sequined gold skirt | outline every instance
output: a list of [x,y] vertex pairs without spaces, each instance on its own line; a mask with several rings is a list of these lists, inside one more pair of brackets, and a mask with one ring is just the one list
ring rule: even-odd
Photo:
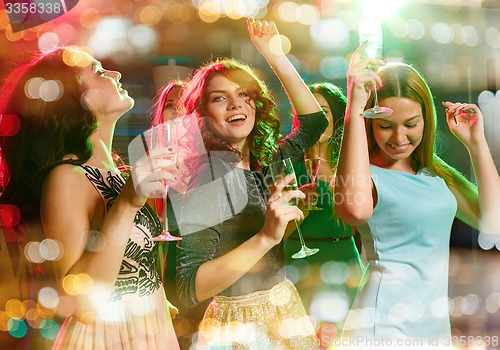
[[247,295],[234,297],[215,296],[206,311],[199,330],[197,346],[196,350],[243,350],[292,349],[296,350],[317,349],[319,342],[315,335],[315,331],[310,318],[307,316],[299,295],[295,287],[288,279],[269,290],[255,292]]

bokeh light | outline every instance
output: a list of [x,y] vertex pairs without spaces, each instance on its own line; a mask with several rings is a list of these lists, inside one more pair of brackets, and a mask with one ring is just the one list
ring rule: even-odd
[[[20,210],[17,206],[10,204],[0,204],[0,226],[7,227],[13,227],[18,224],[21,218]],[[4,130],[3,125],[4,121],[2,119],[2,131]],[[9,135],[12,133],[5,133],[1,133],[5,135]]]
[[468,25],[461,28],[460,35],[462,40],[466,46],[473,47],[478,46],[480,43],[480,38],[479,34],[474,26]]
[[63,247],[59,242],[59,241],[51,239],[44,239],[40,244],[39,248],[40,250],[40,255],[46,260],[53,261],[58,260],[62,257],[63,253]]
[[41,84],[40,89],[39,95],[42,100],[46,102],[51,102],[59,100],[63,95],[64,91],[64,87],[62,83],[58,80],[47,80],[49,81],[45,81]]
[[5,304],[5,310],[7,314],[8,314],[10,318],[19,319],[25,318],[24,317],[26,311],[25,308],[23,304],[20,300],[16,299],[9,299]]
[[414,19],[410,19],[407,23],[407,35],[410,39],[415,40],[419,40],[423,38],[425,34],[425,29],[424,25],[420,20]]
[[148,5],[139,10],[139,12],[138,17],[140,22],[144,24],[149,26],[153,26],[159,23],[162,18],[162,14],[160,9],[156,6],[152,5]]
[[60,40],[58,35],[54,32],[46,32],[41,35],[38,40],[38,47],[40,51],[45,52],[51,50],[55,47],[56,47],[60,44]]
[[12,42],[16,42],[22,39],[22,33],[20,32],[13,33],[12,28],[10,25],[6,28],[5,33],[5,35],[6,39]]
[[72,295],[86,294],[90,293],[93,289],[94,284],[92,278],[88,275],[84,273],[78,274],[72,274],[65,276],[62,282],[63,289],[67,294]]
[[210,2],[206,2],[201,7],[200,5],[198,14],[201,20],[205,22],[210,23],[217,21],[221,16],[220,12],[217,8],[214,3]]
[[485,40],[488,45],[492,48],[500,48],[500,33],[498,28],[494,27],[490,27],[486,29],[485,34]]
[[294,2],[288,1],[287,1],[280,3],[277,7],[277,17],[284,22],[295,22],[296,20],[296,13],[299,5]]
[[133,50],[133,46],[129,44],[128,33],[133,26],[131,19],[107,17],[102,19],[101,20],[96,27],[94,32],[89,39],[88,44],[98,59],[108,58],[108,57],[123,64],[127,62],[132,58]]
[[164,13],[165,19],[172,23],[178,24],[182,23],[191,22],[196,19],[196,13],[193,8],[187,5],[180,3],[175,3],[169,7],[166,13],[166,18]]
[[441,23],[436,23],[432,25],[431,34],[434,41],[440,44],[446,44],[450,43],[453,39],[453,33],[450,26],[446,23],[440,22]]
[[0,311],[0,331],[6,332],[9,330],[8,323],[10,319],[10,317],[8,313],[4,311]]
[[40,242],[35,241],[31,241],[26,244],[24,248],[24,253],[27,260],[38,264],[44,262],[45,260],[41,254],[40,251]]
[[449,314],[450,300],[446,297],[439,297],[432,301],[431,306],[431,312],[434,317],[439,318],[447,317]]
[[340,322],[346,317],[349,310],[349,300],[348,296],[344,293],[332,292],[326,292],[317,294],[311,304],[310,311],[311,315],[316,318],[323,321],[334,322]]
[[485,307],[488,313],[494,314],[497,313],[500,308],[500,292],[493,292],[486,298],[485,303]]
[[10,25],[9,19],[6,10],[2,9],[1,11],[0,9],[0,29],[2,30],[6,30]]
[[26,82],[25,87],[25,95],[31,99],[39,99],[40,97],[40,88],[43,83],[46,81],[42,78],[36,77],[38,78],[32,78]]
[[12,136],[18,133],[20,129],[21,125],[21,123],[19,119],[16,115],[10,114],[1,114],[0,117],[0,136]]
[[282,53],[282,52],[286,54],[290,52],[291,48],[291,43],[287,36],[281,35],[276,35],[270,39],[269,44],[271,50],[274,54],[278,55]]
[[10,335],[16,338],[22,338],[26,336],[28,327],[24,320],[17,319],[13,318],[11,318],[8,322],[8,327]]
[[320,17],[320,15],[318,9],[314,6],[308,4],[299,5],[296,11],[296,18],[299,23],[306,25],[310,25],[318,21]]
[[[64,50],[63,55],[63,62],[69,66],[85,67],[89,65],[93,62],[92,57],[88,57],[94,54],[84,47],[69,47]],[[82,52],[90,54],[88,55],[82,54]]]
[[135,25],[129,30],[128,35],[129,42],[133,45],[138,53],[142,54],[146,54],[150,52],[155,48],[158,41],[157,35],[155,31],[152,27],[144,25]]
[[[344,21],[334,18],[330,19],[322,19],[311,25],[309,30],[311,37],[314,41],[315,45],[321,48],[341,48],[346,46],[349,40],[349,31]],[[331,33],[335,33],[334,35]]]
[[269,300],[272,304],[277,306],[281,306],[285,305],[290,302],[291,294],[290,290],[289,289],[278,284],[271,289],[269,293]]
[[93,8],[89,8],[85,10],[84,10],[80,17],[80,22],[81,26],[88,29],[95,28],[99,22],[102,16],[99,10]]
[[393,37],[400,38],[400,39],[406,37],[408,34],[408,21],[400,17],[396,16],[389,21],[388,22],[386,26],[387,29]]
[[51,340],[54,340],[59,332],[60,328],[59,324],[54,320],[52,319],[45,319],[41,322],[40,327],[40,332],[44,338]]
[[328,261],[322,265],[320,269],[320,275],[321,279],[324,283],[331,284],[344,284],[347,277],[348,264],[344,262]]
[[57,308],[59,301],[59,295],[57,291],[53,288],[51,287],[42,287],[38,293],[38,300],[41,306],[47,309],[53,309]]

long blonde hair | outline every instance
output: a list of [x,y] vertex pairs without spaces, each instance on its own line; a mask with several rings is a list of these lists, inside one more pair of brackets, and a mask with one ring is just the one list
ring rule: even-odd
[[[411,65],[399,62],[390,62],[378,71],[383,83],[382,87],[377,91],[379,100],[391,97],[400,97],[409,99],[420,104],[424,121],[423,137],[420,144],[413,153],[412,156],[419,169],[426,168],[432,173],[442,178],[449,186],[477,193],[477,187],[473,184],[462,174],[439,157],[436,150],[437,132],[437,115],[433,97],[429,87],[422,75]],[[367,135],[370,155],[375,154],[380,150],[374,139],[372,121],[367,118]],[[369,108],[373,103],[372,99],[367,105]]]

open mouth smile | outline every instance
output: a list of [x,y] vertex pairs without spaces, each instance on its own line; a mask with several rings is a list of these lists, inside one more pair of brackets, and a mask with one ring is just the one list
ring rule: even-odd
[[407,149],[410,145],[409,143],[402,145],[394,145],[389,143],[388,145],[393,149],[399,151],[403,151]]
[[226,119],[226,122],[231,123],[242,121],[244,121],[248,118],[246,116],[241,114],[237,114],[237,115],[230,116],[230,117]]

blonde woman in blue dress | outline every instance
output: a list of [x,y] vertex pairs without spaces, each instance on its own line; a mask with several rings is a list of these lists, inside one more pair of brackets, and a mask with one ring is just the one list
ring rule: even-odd
[[[402,63],[386,63],[380,60],[362,58],[362,46],[354,52],[348,72],[348,100],[343,141],[337,173],[335,196],[345,200],[336,202],[336,212],[343,221],[358,228],[369,265],[364,277],[365,283],[359,292],[345,326],[344,338],[355,339],[357,348],[373,348],[374,342],[381,347],[398,345],[402,347],[439,345],[446,347],[452,344],[447,300],[449,241],[452,223],[455,216],[470,225],[485,232],[498,233],[500,226],[500,178],[486,142],[481,111],[475,104],[443,102],[449,129],[467,148],[474,168],[477,186],[436,155],[435,144],[437,124],[436,111],[431,91],[421,74],[412,66]],[[377,86],[379,105],[393,109],[392,116],[376,119],[363,118],[363,110],[374,105],[369,93]],[[380,66],[378,72],[368,69],[368,65]]]

